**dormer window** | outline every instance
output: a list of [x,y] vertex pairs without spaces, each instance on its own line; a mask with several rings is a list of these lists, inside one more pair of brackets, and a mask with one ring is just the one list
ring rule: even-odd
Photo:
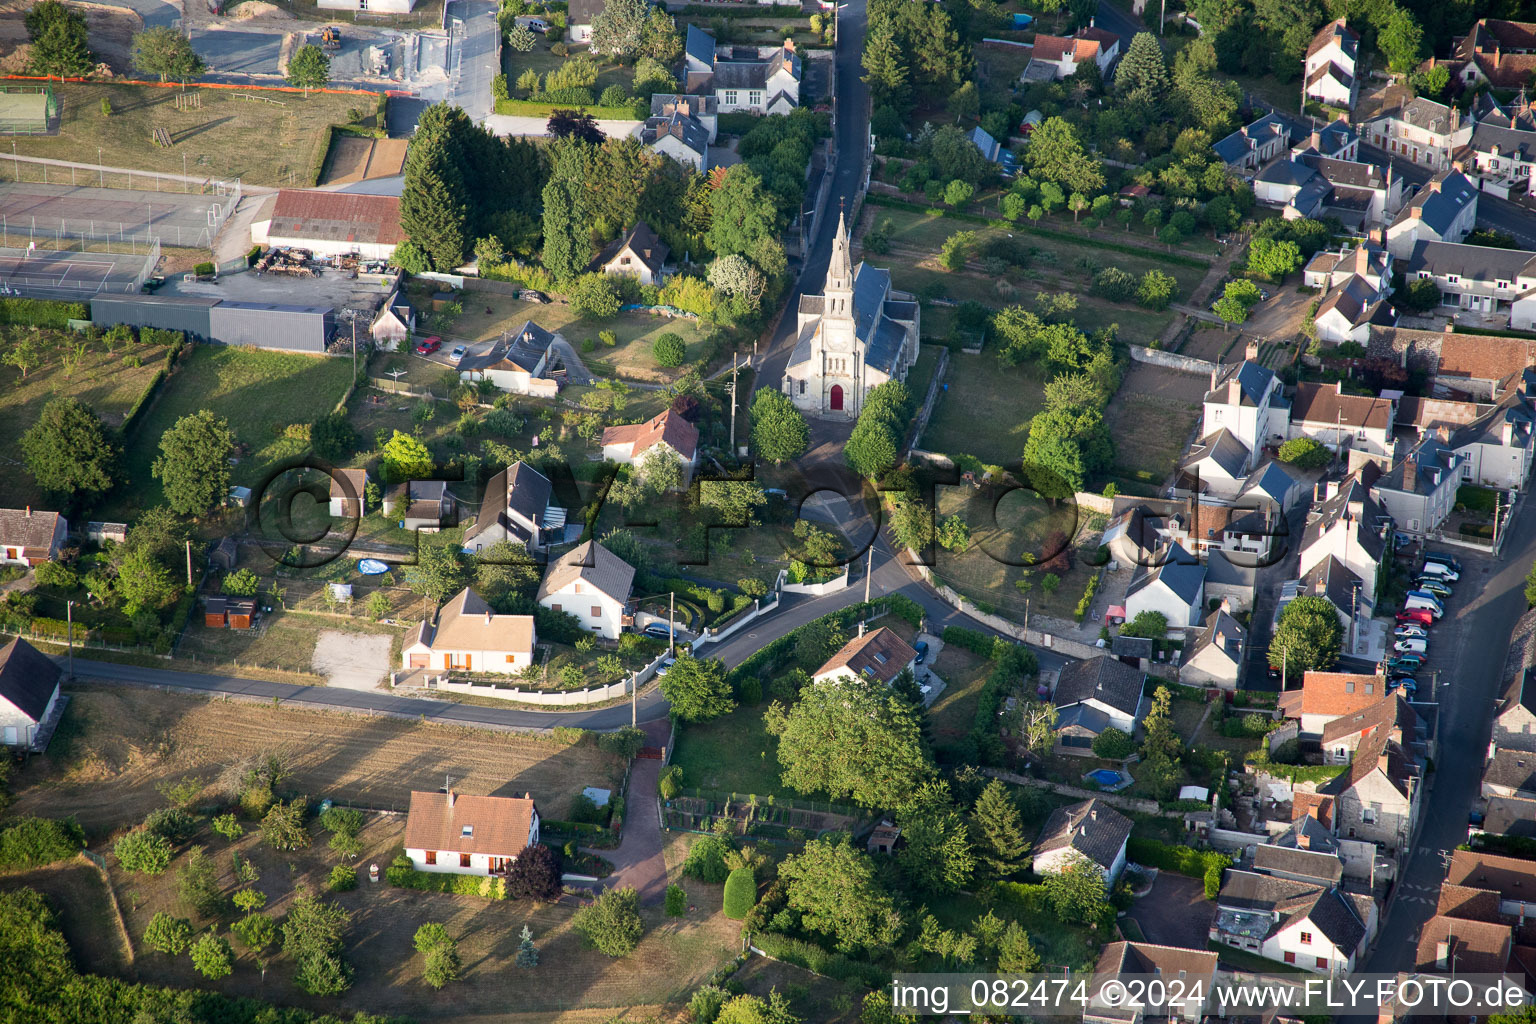
[[463,825],[461,832],[461,836],[464,838],[473,838],[473,825]]

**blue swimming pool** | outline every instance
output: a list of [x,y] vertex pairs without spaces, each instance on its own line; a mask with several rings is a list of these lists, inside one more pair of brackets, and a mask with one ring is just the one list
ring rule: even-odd
[[1108,769],[1098,769],[1088,773],[1087,777],[1098,783],[1102,786],[1112,786],[1121,782],[1122,778],[1121,773],[1117,771]]

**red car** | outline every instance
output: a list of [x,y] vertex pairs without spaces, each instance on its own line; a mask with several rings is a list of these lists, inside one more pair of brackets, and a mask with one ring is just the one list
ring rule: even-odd
[[1397,613],[1396,618],[1397,623],[1413,622],[1428,627],[1433,625],[1433,614],[1427,609],[1410,609]]
[[416,354],[426,356],[440,349],[443,343],[441,338],[436,336],[432,336],[423,340],[416,345],[415,350]]

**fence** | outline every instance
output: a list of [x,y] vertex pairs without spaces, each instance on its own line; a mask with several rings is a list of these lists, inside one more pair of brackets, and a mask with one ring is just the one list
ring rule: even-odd
[[[487,681],[453,681],[442,675],[425,675],[422,688],[430,692],[455,693],[542,706],[581,706],[602,703],[624,697],[651,679],[666,656],[664,653],[626,679],[602,686],[559,692],[526,689],[516,686],[508,687],[499,682]],[[420,669],[391,672],[391,686],[397,685]]]
[[[135,294],[139,293],[143,285],[153,274],[161,256],[161,241],[157,236],[152,242],[146,255],[144,263],[136,273],[132,283],[122,289],[129,294]],[[102,286],[106,285],[103,279]]]
[[799,583],[784,583],[781,588],[783,592],[816,596],[822,596],[846,589],[849,585],[849,569],[845,566],[841,574],[835,578],[818,584]]

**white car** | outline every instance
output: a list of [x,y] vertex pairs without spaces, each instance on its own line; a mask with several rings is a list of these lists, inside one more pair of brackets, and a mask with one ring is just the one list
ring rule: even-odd
[[452,349],[449,356],[449,364],[456,366],[460,364],[467,354],[467,347],[463,345],[459,345]]

